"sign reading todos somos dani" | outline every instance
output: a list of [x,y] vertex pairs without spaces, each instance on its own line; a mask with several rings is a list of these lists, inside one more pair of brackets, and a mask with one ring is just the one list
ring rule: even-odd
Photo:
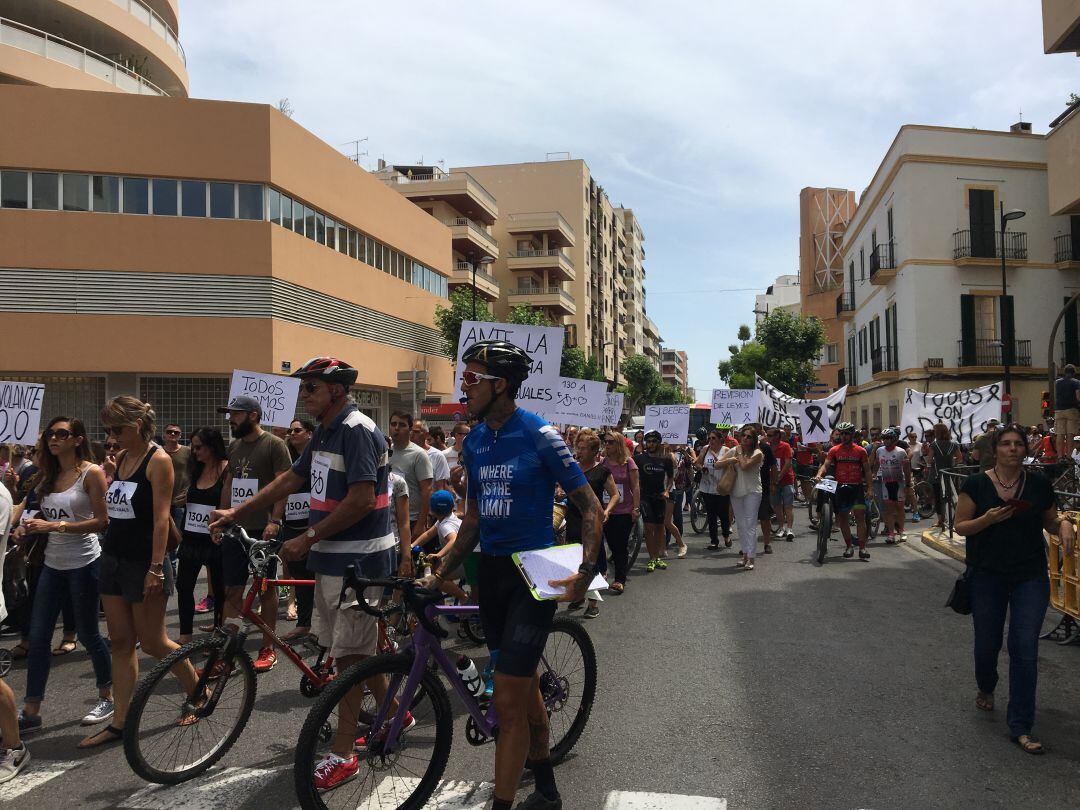
[[300,380],[296,378],[239,370],[234,370],[231,382],[229,400],[241,395],[253,397],[260,403],[262,410],[261,424],[265,426],[288,427],[294,417],[300,384]]
[[0,381],[0,443],[35,444],[38,440],[44,392],[44,384],[6,381]]
[[487,340],[507,341],[523,349],[533,361],[531,372],[520,388],[516,400],[522,408],[546,416],[555,407],[560,386],[560,368],[564,337],[564,330],[560,327],[547,327],[489,322],[463,321],[460,332],[455,373],[456,384],[460,386],[464,365],[460,359],[466,350],[475,343]]
[[912,389],[906,389],[900,428],[903,435],[911,427],[921,439],[925,431],[940,423],[948,427],[955,442],[970,443],[977,436],[985,432],[987,423],[991,419],[1001,419],[1003,383],[994,383],[979,388],[933,393],[921,393]]

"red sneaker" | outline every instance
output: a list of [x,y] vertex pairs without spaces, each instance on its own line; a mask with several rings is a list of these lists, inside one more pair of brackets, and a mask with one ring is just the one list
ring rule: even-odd
[[348,759],[344,759],[330,752],[319,762],[314,771],[314,783],[317,790],[324,791],[333,789],[352,779],[357,775],[359,765],[357,757],[353,756]]
[[213,612],[215,608],[214,603],[214,598],[208,594],[199,602],[195,606],[194,610],[196,614],[204,614]]
[[[218,660],[211,669],[207,676],[208,681],[222,677],[225,673],[225,662],[222,660]],[[196,677],[202,677],[203,669],[196,669]]]
[[[407,710],[402,726],[401,733],[404,733],[412,729],[416,724],[415,718]],[[356,750],[364,750],[367,746],[367,735],[356,738],[355,743]],[[381,742],[386,737],[389,727],[389,721],[376,736],[376,739]]]
[[256,673],[264,673],[270,671],[275,666],[277,658],[276,653],[272,647],[264,647],[260,649],[258,657],[254,663],[254,669]]

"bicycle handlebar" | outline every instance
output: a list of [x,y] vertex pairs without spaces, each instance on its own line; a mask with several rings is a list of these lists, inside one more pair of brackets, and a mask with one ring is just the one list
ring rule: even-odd
[[344,576],[338,604],[339,608],[345,603],[348,589],[352,588],[356,595],[356,607],[377,619],[386,619],[385,611],[371,606],[363,596],[364,591],[370,587],[388,588],[401,591],[405,602],[425,629],[437,638],[447,638],[449,633],[428,617],[425,609],[428,605],[441,602],[445,595],[440,592],[420,587],[415,580],[397,576],[381,578],[371,578],[358,576],[355,565],[348,565]]
[[240,543],[245,549],[248,555],[249,563],[254,567],[264,565],[279,551],[285,540],[281,538],[272,541],[256,540],[251,538],[243,527],[234,523],[222,532],[222,542],[229,540],[234,540]]

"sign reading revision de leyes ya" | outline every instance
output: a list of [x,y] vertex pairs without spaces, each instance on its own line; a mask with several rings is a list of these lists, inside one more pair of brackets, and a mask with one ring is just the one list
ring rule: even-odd
[[239,370],[234,370],[231,381],[229,399],[242,395],[253,397],[260,403],[262,410],[261,424],[265,426],[288,427],[295,414],[300,382],[299,378]]
[[686,444],[689,429],[690,405],[647,405],[645,409],[645,418],[644,429],[646,434],[653,430],[660,432],[663,442],[673,444]]
[[710,419],[711,424],[743,425],[754,422],[756,418],[757,400],[757,391],[753,389],[713,389]]
[[33,444],[37,442],[40,425],[44,388],[44,384],[0,381],[0,443]]
[[460,385],[464,366],[460,359],[465,351],[475,343],[488,340],[499,340],[509,342],[523,349],[532,360],[532,371],[522,384],[516,398],[517,404],[527,410],[542,414],[553,410],[560,384],[560,366],[565,331],[560,327],[547,327],[487,322],[463,321],[460,332],[455,373],[456,384]]

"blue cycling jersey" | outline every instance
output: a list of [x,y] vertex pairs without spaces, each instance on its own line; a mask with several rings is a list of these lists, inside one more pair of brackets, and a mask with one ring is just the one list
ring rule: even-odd
[[499,430],[492,430],[485,423],[473,429],[464,440],[460,459],[468,477],[468,509],[478,509],[480,528],[480,549],[484,554],[506,556],[516,552],[549,547],[554,544],[552,517],[556,482],[568,493],[587,484],[585,477],[557,430],[538,416],[519,408]]

